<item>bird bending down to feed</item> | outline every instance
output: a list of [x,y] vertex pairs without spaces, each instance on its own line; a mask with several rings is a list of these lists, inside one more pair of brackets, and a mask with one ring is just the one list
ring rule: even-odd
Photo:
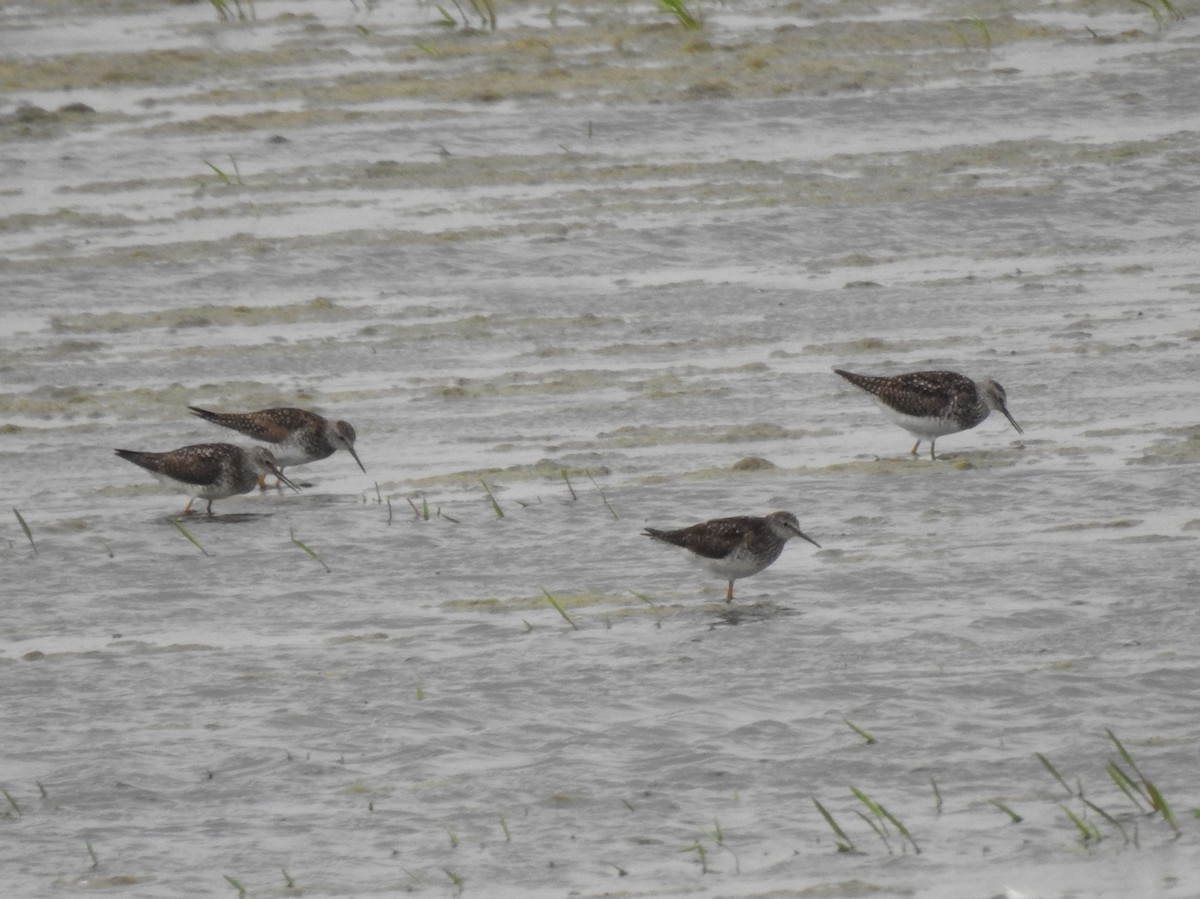
[[801,531],[795,514],[778,510],[764,517],[746,516],[720,518],[673,530],[662,530],[648,527],[642,532],[645,536],[686,549],[700,562],[727,581],[726,602],[732,601],[734,580],[756,574],[772,564],[780,555],[786,542],[793,537],[799,537],[819,548],[819,544]]
[[[310,411],[291,407],[273,408],[244,413],[221,413],[190,406],[189,410],[195,415],[213,423],[235,430],[258,441],[273,444],[276,463],[281,469],[327,458],[339,449],[347,450],[365,474],[365,469],[354,448],[357,433],[348,422],[328,419]],[[265,483],[260,478],[259,487],[265,489]]]
[[974,428],[985,420],[993,409],[1002,413],[1020,435],[1024,431],[1008,412],[1006,392],[1000,384],[991,378],[975,381],[963,375],[948,371],[925,371],[902,374],[890,377],[866,375],[835,369],[836,373],[851,383],[873,395],[887,415],[918,439],[910,452],[915,457],[922,439],[929,439],[931,459],[936,459],[935,442],[938,437]]
[[149,471],[164,482],[183,485],[191,495],[181,514],[189,515],[193,502],[198,498],[207,500],[207,512],[212,515],[212,501],[252,491],[268,473],[276,476],[280,482],[297,491],[298,487],[285,477],[271,451],[263,447],[246,448],[224,443],[191,445],[164,452],[148,452],[120,449],[114,450],[117,455]]

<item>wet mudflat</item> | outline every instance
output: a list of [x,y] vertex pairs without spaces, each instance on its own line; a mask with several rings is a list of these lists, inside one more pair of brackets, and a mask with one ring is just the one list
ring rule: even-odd
[[[439,25],[430,6],[259,0],[254,22],[219,22],[210,5],[50,2],[0,9],[0,374],[0,455],[8,522],[0,522],[3,863],[12,896],[100,892],[148,896],[311,895],[647,896],[1192,897],[1197,891],[1197,579],[1199,114],[1200,8],[1127,4],[807,3],[705,7],[705,28],[690,32],[648,3],[500,7],[497,31]],[[188,404],[231,410],[298,404],[354,423],[366,477],[345,453],[289,472],[305,489],[218,500],[214,514],[171,522],[186,500],[111,453],[240,438],[186,414]],[[831,370],[884,373],[944,367],[1004,383],[1022,438],[998,415],[913,461],[910,437]],[[789,508],[822,549],[797,541],[726,604],[722,582],[639,530]],[[1111,762],[1142,787],[1120,791]]]

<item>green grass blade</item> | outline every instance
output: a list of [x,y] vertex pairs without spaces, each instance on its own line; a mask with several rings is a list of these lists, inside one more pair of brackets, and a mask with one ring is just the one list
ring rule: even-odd
[[572,486],[566,469],[561,469],[560,472],[561,476],[565,483],[573,501],[577,501],[578,498],[576,492]]
[[1060,807],[1076,827],[1080,835],[1081,842],[1085,845],[1092,842],[1098,842],[1103,839],[1103,835],[1093,826],[1088,824],[1080,819],[1077,815],[1064,805],[1060,805]]
[[23,812],[20,806],[6,788],[0,788],[0,790],[7,801],[18,817],[22,816]]
[[1102,808],[1087,799],[1082,799],[1083,803],[1098,814],[1105,820],[1115,827],[1121,834],[1126,843],[1130,843],[1130,839],[1124,828],[1115,818]]
[[489,486],[485,481],[481,479],[481,483],[490,500],[491,500],[492,506],[497,518],[504,518],[505,514]]
[[834,841],[838,851],[847,853],[856,851],[853,842],[823,805],[814,796],[812,800],[817,809],[833,832],[838,839]]
[[291,542],[320,563],[327,573],[331,573],[331,569],[318,554],[303,542],[295,537],[294,531],[290,531]]
[[1009,816],[1011,823],[1019,823],[1023,821],[1023,817],[1015,812],[1007,805],[1000,800],[994,798],[989,800],[990,803]]
[[1150,780],[1143,780],[1144,786],[1149,795],[1153,808],[1161,813],[1163,817],[1171,827],[1177,837],[1181,834],[1173,812],[1165,799],[1155,785]]
[[242,897],[246,896],[246,891],[243,885],[238,880],[227,875],[222,875],[227,882],[237,890],[238,896]]
[[942,813],[943,805],[942,797],[936,781],[932,778],[930,778],[930,784],[934,793],[936,813],[940,815]]
[[1144,782],[1145,779],[1132,756],[1116,736],[1110,729],[1106,729],[1106,734],[1117,749],[1120,755],[1137,777]]
[[212,556],[198,540],[181,522],[174,518],[171,518],[170,521],[179,531],[182,535],[201,551],[206,556]]
[[1034,753],[1047,772],[1059,782],[1069,795],[1073,795],[1073,792],[1069,786],[1054,765],[1050,762],[1048,758],[1040,753]]
[[14,506],[13,511],[23,531],[33,550],[35,557],[39,554],[30,528],[19,511]]
[[557,599],[543,587],[543,592],[550,603],[575,631],[579,628]]
[[1131,801],[1140,812],[1144,813],[1145,809],[1138,797],[1139,796],[1149,804],[1149,799],[1142,790],[1141,786],[1134,781],[1114,762],[1109,762],[1106,767],[1106,771],[1116,785]]
[[901,821],[882,805],[877,803],[878,808],[884,817],[893,824],[896,829],[912,846],[916,854],[921,854],[922,851],[911,834]]
[[589,478],[599,494],[605,506],[615,520],[620,520],[619,516],[608,500],[603,490],[597,482],[589,470],[587,473]]
[[843,719],[844,723],[863,738],[868,745],[877,743],[877,739],[871,734],[864,729],[850,721],[844,718]]

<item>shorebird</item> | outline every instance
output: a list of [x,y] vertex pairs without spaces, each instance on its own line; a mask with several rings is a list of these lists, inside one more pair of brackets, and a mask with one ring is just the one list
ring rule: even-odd
[[837,374],[874,396],[886,414],[918,439],[910,452],[916,457],[922,439],[929,439],[931,460],[936,460],[935,445],[937,437],[974,428],[985,420],[993,409],[1001,412],[1020,435],[1024,431],[1008,412],[1006,392],[1000,384],[991,378],[975,381],[963,375],[948,371],[928,371],[908,373],[890,377],[862,375],[835,368]]
[[[273,408],[244,413],[222,413],[189,406],[191,413],[206,420],[237,431],[259,441],[273,444],[276,463],[280,469],[327,458],[339,449],[347,450],[365,474],[365,469],[354,448],[357,433],[348,422],[328,419],[310,411],[293,407]],[[265,489],[265,482],[260,478],[259,487]]]
[[198,498],[207,499],[207,513],[212,514],[212,501],[252,491],[264,475],[269,473],[294,490],[300,489],[284,476],[272,452],[264,447],[245,448],[225,443],[191,445],[164,452],[150,452],[116,449],[115,454],[149,471],[165,483],[182,484],[191,495],[181,514],[190,514],[193,502]]
[[764,517],[746,516],[720,518],[673,530],[662,530],[648,527],[642,532],[645,536],[686,549],[711,571],[727,580],[726,602],[733,601],[734,580],[756,574],[772,564],[780,555],[786,542],[793,537],[799,537],[819,547],[816,541],[801,532],[796,515],[779,510]]

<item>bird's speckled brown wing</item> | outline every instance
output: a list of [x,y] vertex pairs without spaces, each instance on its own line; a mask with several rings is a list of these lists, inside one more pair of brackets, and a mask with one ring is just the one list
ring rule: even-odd
[[199,485],[210,485],[218,480],[224,460],[237,455],[240,451],[234,446],[227,444],[199,444],[164,452],[145,452],[120,449],[114,450],[118,456],[150,471],[184,483]]
[[644,534],[658,540],[681,547],[705,558],[718,559],[725,558],[741,544],[747,536],[755,531],[755,518],[740,516],[707,521],[687,527],[673,530],[645,529]]
[[950,371],[930,371],[907,373],[892,377],[882,377],[858,374],[835,368],[835,372],[856,386],[872,394],[889,407],[903,414],[919,417],[946,416],[955,410],[969,408],[975,397],[975,383],[969,378]]
[[322,419],[314,413],[298,408],[280,407],[245,413],[222,413],[189,406],[189,410],[194,414],[206,420],[242,433],[256,440],[271,443],[281,443],[293,432],[310,426]]

